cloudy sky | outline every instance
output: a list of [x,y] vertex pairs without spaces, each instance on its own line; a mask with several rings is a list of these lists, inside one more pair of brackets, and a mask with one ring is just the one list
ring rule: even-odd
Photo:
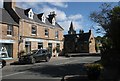
[[[28,0],[25,2],[17,2],[17,6],[25,9],[30,8],[32,8],[35,13],[45,13],[46,17],[50,12],[55,11],[56,15],[57,13],[56,19],[59,24],[64,28],[64,34],[67,34],[71,21],[73,22],[74,27],[77,32],[78,33],[80,29],[82,29],[86,32],[90,31],[88,30],[91,29],[93,27],[98,27],[96,23],[94,23],[90,20],[89,16],[91,12],[96,11],[100,9],[99,6],[104,2],[78,2],[80,1],[74,2],[61,2],[61,0],[57,2],[51,1],[53,2],[47,2],[47,0],[43,0],[46,2],[41,1],[43,2],[36,1],[38,2],[29,2]],[[102,34],[100,34],[95,33],[95,31],[96,30],[92,29],[95,36],[100,35]],[[118,3],[116,2],[112,2],[113,5],[118,5]],[[2,2],[0,2],[0,7],[2,7]]]

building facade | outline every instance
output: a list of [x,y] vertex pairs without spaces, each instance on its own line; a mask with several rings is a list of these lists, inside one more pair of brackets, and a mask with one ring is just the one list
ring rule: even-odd
[[80,30],[79,34],[76,34],[76,32],[73,28],[73,26],[72,21],[67,35],[64,35],[64,52],[65,54],[74,53],[96,53],[95,46],[95,39],[93,35],[91,30],[88,30],[90,31],[86,33],[85,34],[83,30]]
[[[58,51],[53,51],[56,47],[60,50],[64,49],[63,48],[63,29],[56,21],[56,16],[55,12],[50,12],[50,13],[47,18],[44,14],[44,13],[37,14],[33,12],[32,8],[24,9],[16,7],[16,3],[11,0],[9,1],[11,2],[4,2],[4,4],[3,9],[0,9],[2,12],[0,16],[2,16],[2,20],[0,22],[1,27],[0,29],[0,33],[1,37],[0,38],[0,42],[1,48],[0,48],[2,51],[2,48],[6,49],[8,53],[8,57],[17,58],[18,58],[19,55],[18,55],[20,51],[30,52],[32,50],[37,49],[41,49],[46,48],[44,49],[49,49],[52,55],[52,56],[56,55]],[[5,13],[7,14],[4,14]]]
[[4,58],[16,57],[16,53],[18,53],[18,50],[12,50],[14,49],[18,49],[18,34],[19,26],[13,19],[5,9],[0,9],[0,17],[1,15],[0,20],[0,55]]

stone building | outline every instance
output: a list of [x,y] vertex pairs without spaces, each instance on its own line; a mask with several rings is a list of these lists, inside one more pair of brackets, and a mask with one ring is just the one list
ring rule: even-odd
[[71,24],[67,35],[64,35],[64,52],[65,54],[72,53],[96,53],[95,46],[95,39],[93,35],[91,30],[88,30],[90,31],[86,33],[85,34],[83,30],[80,30],[79,34],[76,34],[76,31],[74,30],[72,22],[71,23]]
[[1,55],[5,58],[18,57],[16,56],[18,52],[18,35],[19,27],[18,22],[17,24],[5,9],[0,9],[0,55]]
[[57,47],[60,49],[58,50],[62,50],[63,46],[63,30],[64,30],[56,21],[56,16],[55,12],[50,12],[50,13],[47,18],[44,14],[44,13],[37,14],[33,12],[32,8],[24,9],[20,8],[16,6],[16,2],[13,2],[13,0],[9,0],[9,2],[4,2],[7,0],[4,0],[3,8],[0,9],[0,17],[3,19],[0,19],[0,52],[2,52],[2,50],[4,47],[7,53],[8,53],[8,57],[11,58],[18,58],[18,54],[20,51],[24,51],[28,52],[35,49],[40,49],[44,48],[47,49],[49,48],[52,55],[58,54],[57,53],[57,51],[53,52],[53,49]]

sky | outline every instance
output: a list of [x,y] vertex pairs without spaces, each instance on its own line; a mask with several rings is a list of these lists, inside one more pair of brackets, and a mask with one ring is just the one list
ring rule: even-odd
[[[98,35],[102,36],[102,34],[100,34],[96,33],[95,29],[97,28],[99,28],[98,24],[97,24],[90,20],[89,16],[93,11],[97,11],[100,10],[99,6],[105,2],[87,2],[81,1],[71,2],[67,1],[69,2],[62,1],[64,2],[58,0],[58,2],[53,2],[55,1],[49,2],[46,0],[45,1],[44,3],[44,1],[30,2],[27,0],[25,3],[24,1],[20,2],[18,1],[16,5],[19,7],[24,9],[31,8],[34,10],[32,11],[38,14],[39,13],[43,13],[47,16],[50,12],[55,11],[56,15],[57,13],[56,20],[64,29],[64,34],[67,34],[70,26],[70,23],[73,22],[74,29],[75,29],[78,34],[79,32],[79,30],[82,29],[85,31],[83,32],[88,32],[90,28],[93,32],[94,36],[100,36]],[[116,2],[106,2],[108,3],[112,3],[113,6],[118,5],[118,4],[117,0]],[[2,5],[3,5],[1,1],[0,2],[0,7],[2,7]],[[94,30],[93,27],[95,28]]]

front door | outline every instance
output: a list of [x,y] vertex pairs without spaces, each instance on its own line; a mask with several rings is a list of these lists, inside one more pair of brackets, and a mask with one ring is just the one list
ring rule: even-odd
[[52,43],[48,43],[48,49],[50,50],[48,50],[52,56]]
[[26,53],[29,53],[31,50],[31,42],[25,42],[25,45]]

